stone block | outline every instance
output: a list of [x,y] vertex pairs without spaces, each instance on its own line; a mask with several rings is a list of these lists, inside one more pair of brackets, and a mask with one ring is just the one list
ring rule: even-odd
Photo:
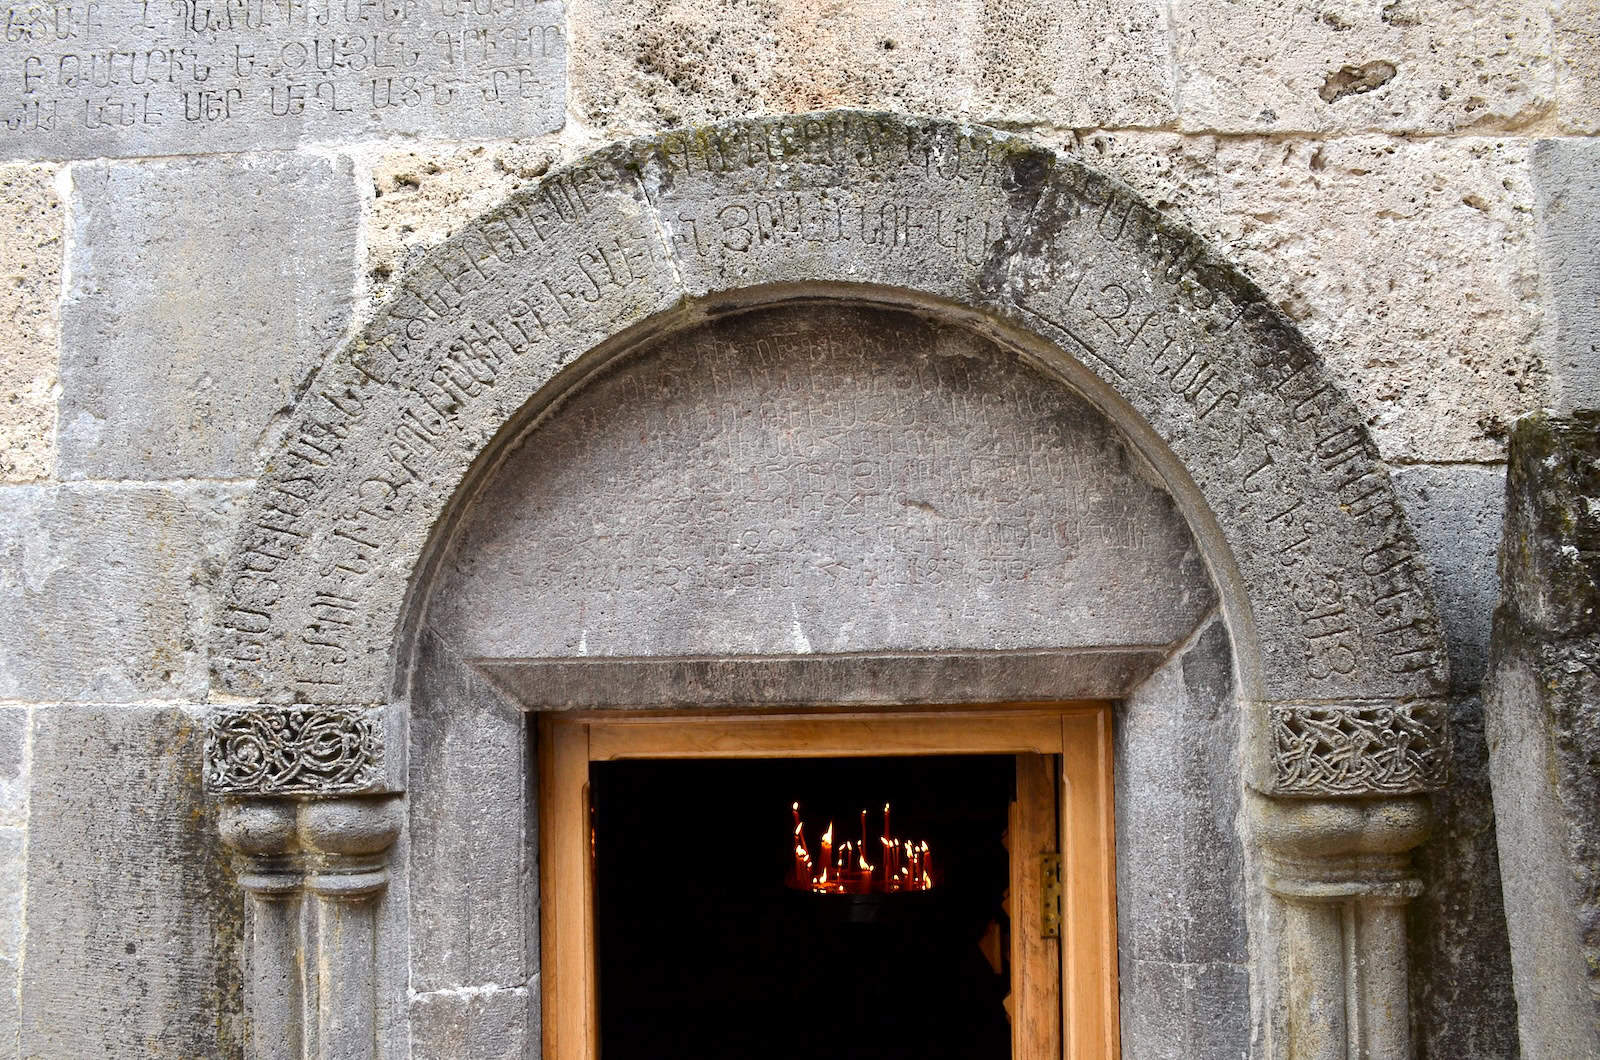
[[203,644],[211,613],[211,586],[234,528],[237,489],[213,485],[154,488],[86,484],[55,487],[6,487],[0,490],[0,698],[42,701],[65,699],[112,701],[165,697],[198,700],[205,696],[207,681]]
[[27,859],[27,827],[0,827],[0,956],[18,960],[21,952]]
[[0,166],[0,197],[7,205],[7,223],[0,235],[0,321],[5,325],[0,340],[0,482],[30,481],[50,477],[55,465],[55,388],[57,369],[58,306],[61,276],[63,213],[55,184],[56,168],[46,166]]
[[1459,689],[1478,687],[1485,670],[1493,610],[1498,599],[1499,584],[1496,566],[1504,507],[1504,472],[1501,467],[1460,465],[1436,466],[1416,465],[1399,468],[1392,474],[1396,490],[1405,508],[1432,578],[1449,647],[1453,685]]
[[1168,126],[1176,119],[1173,68],[1165,5],[1151,0],[1093,0],[1070,4],[1042,4],[1027,0],[976,0],[969,33],[976,53],[975,85],[969,111],[986,121],[1044,124],[1070,128]]
[[368,280],[369,300],[376,305],[393,292],[407,266],[417,260],[425,250],[445,240],[466,222],[488,211],[520,188],[544,175],[561,154],[559,144],[510,142],[459,146],[414,145],[404,150],[373,148],[363,168],[372,183],[372,198],[364,199],[366,211],[364,226],[366,254],[363,269]]
[[1289,5],[1273,0],[1184,0],[1171,7],[1180,118],[1184,130],[1232,132],[1334,132],[1368,130],[1443,132],[1472,128],[1514,128],[1549,111],[1555,93],[1550,18],[1545,4],[1532,0],[1446,5],[1407,0],[1381,4],[1329,3]]
[[63,705],[39,710],[35,734],[28,859],[26,937],[21,998],[21,1056],[54,1058],[215,1057],[241,1057],[240,960],[243,896],[227,869],[215,823],[215,804],[203,798],[197,769],[202,731],[198,715],[170,706]]
[[1501,604],[1496,611],[1485,710],[1497,835],[1523,1058],[1537,1060],[1600,1055],[1600,816],[1600,635],[1600,416],[1599,411],[1562,419],[1536,415],[1519,422],[1509,450],[1505,528],[1500,562]]
[[75,167],[70,281],[63,307],[60,428],[61,478],[245,477],[255,473],[259,445],[346,328],[354,289],[360,204],[350,161],[309,155],[270,155],[241,159],[99,164]]
[[30,712],[32,708],[21,706],[0,706],[0,827],[25,826],[27,813],[27,789],[29,773],[28,746],[31,724]]
[[1595,0],[1553,0],[1551,7],[1554,33],[1557,116],[1560,127],[1567,132],[1593,134],[1600,131],[1600,65],[1595,58],[1600,52],[1600,3]]
[[410,1004],[411,1056],[421,1060],[520,1060],[538,1053],[538,980],[529,987],[471,986],[414,995]]
[[1450,784],[1433,795],[1433,828],[1427,841],[1413,852],[1413,870],[1422,883],[1422,893],[1408,906],[1410,991],[1417,1056],[1423,1060],[1454,1060],[1458,1058],[1506,1058],[1517,1057],[1516,1010],[1501,884],[1481,696],[1465,695],[1451,701],[1452,771]]
[[[1116,716],[1114,738],[1116,797],[1118,935],[1124,960],[1184,965],[1210,964],[1241,965],[1249,959],[1244,906],[1244,852],[1238,836],[1240,727],[1232,678],[1232,653],[1224,626],[1213,620],[1187,651],[1174,657],[1129,696]],[[1130,1009],[1148,1006],[1151,995],[1133,995],[1124,987],[1124,1023],[1134,1018]]]
[[1121,1055],[1146,1060],[1244,1060],[1250,1056],[1250,1007],[1248,966],[1242,964],[1163,962],[1122,956],[1119,961],[1120,985],[1125,999],[1131,996],[1145,999],[1144,1004],[1124,1005],[1121,1018]]
[[154,5],[135,0],[109,0],[90,6],[17,8],[8,25],[8,51],[1,68],[12,91],[0,105],[0,158],[86,158],[214,153],[406,135],[442,138],[500,137],[559,129],[565,117],[566,52],[563,4],[550,0],[337,3],[332,0],[252,0],[235,4],[189,3]]
[[464,525],[445,580],[433,592],[432,613],[465,655],[472,658],[723,657],[1144,647],[1171,645],[1185,638],[1216,602],[1198,549],[1175,504],[1121,435],[1089,403],[983,339],[903,313],[802,307],[744,314],[679,335],[569,399],[511,455]]
[[863,106],[918,113],[971,114],[979,119],[1038,122],[1074,127],[1162,126],[1173,119],[1171,63],[1162,6],[1151,1],[1043,6],[1023,0],[963,0],[956,2],[877,0],[834,6],[811,0],[773,5],[748,2],[714,7],[703,0],[603,0],[585,8],[574,20],[573,100],[589,124],[614,129],[668,128],[754,113],[798,112],[836,106]]
[[1125,129],[1076,133],[1060,145],[1064,154],[1086,165],[1119,178],[1157,209],[1173,214],[1204,237],[1219,242],[1228,234],[1221,211],[1217,143],[1215,137]]
[[1409,461],[1491,460],[1500,458],[1509,427],[1522,412],[1547,400],[1547,381],[1537,346],[1540,310],[1527,146],[1519,140],[1433,139],[1407,142],[1373,136],[1336,140],[1271,141],[1233,138],[1219,142],[1219,177],[1228,250],[1316,345],[1359,408],[1385,458]]
[[[460,986],[518,986],[538,973],[539,884],[537,854],[538,801],[528,752],[532,745],[523,716],[456,655],[438,635],[424,634],[423,657],[417,672],[417,714],[411,720],[412,739],[409,850],[411,987],[418,992],[447,991]],[[468,1007],[451,1018],[460,1020],[479,1010]],[[428,1056],[467,1055],[429,1052]]]
[[1531,162],[1537,207],[1537,245],[1541,277],[1541,300],[1546,316],[1542,345],[1551,376],[1552,404],[1562,410],[1600,407],[1600,177],[1600,140],[1575,138],[1538,141],[1533,147]]

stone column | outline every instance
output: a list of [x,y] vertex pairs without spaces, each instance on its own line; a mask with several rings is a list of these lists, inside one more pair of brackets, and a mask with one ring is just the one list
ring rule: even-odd
[[251,1024],[249,1036],[252,1060],[302,1060],[305,1054],[302,1031],[306,1001],[300,929],[303,875],[296,848],[296,803],[286,799],[237,799],[225,802],[218,822],[223,841],[234,853],[239,884],[247,894],[246,1008]]
[[1253,832],[1262,852],[1266,888],[1282,903],[1278,969],[1285,1041],[1272,1051],[1286,1060],[1409,1060],[1411,1053],[1409,1020],[1405,904],[1420,892],[1420,883],[1410,875],[1410,852],[1427,837],[1430,807],[1426,797],[1324,800],[1269,799],[1257,795],[1252,801]]
[[219,823],[223,841],[233,850],[240,884],[249,896],[246,966],[246,1007],[252,1060],[377,1060],[377,999],[379,964],[378,907],[389,881],[389,854],[403,826],[403,718],[395,708],[248,707],[223,710],[212,717],[207,738],[206,782],[211,791],[226,798]]
[[317,1020],[313,1056],[357,1060],[376,1056],[377,900],[389,883],[388,853],[402,826],[398,798],[348,798],[305,803],[301,808],[299,833],[307,854],[306,892],[313,896],[308,925],[310,966],[316,969]]

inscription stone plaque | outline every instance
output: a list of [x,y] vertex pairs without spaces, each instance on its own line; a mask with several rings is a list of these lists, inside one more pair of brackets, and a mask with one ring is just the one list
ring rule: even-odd
[[704,656],[1172,645],[1191,632],[1216,601],[1199,552],[1173,502],[1101,414],[1080,397],[969,330],[891,311],[808,305],[739,314],[678,334],[619,364],[561,405],[503,465],[453,550],[450,573],[434,592],[433,619],[470,640],[456,649],[476,657]]
[[4,57],[0,64],[0,157],[10,159],[138,156],[281,148],[303,143],[397,134],[482,138],[537,133],[559,128],[564,118],[567,42],[560,0],[14,0],[4,8]]

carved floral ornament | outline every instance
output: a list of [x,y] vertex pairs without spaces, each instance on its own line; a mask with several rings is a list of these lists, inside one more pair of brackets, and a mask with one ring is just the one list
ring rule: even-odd
[[[730,122],[607,147],[547,175],[424,256],[365,332],[322,369],[258,482],[225,576],[215,648],[218,688],[234,697],[323,706],[223,715],[213,738],[216,790],[317,792],[360,789],[384,740],[362,729],[347,706],[391,699],[410,580],[462,483],[490,440],[552,394],[552,379],[617,336],[692,322],[701,304],[756,305],[787,285],[853,284],[846,296],[949,307],[1058,353],[1074,387],[1112,396],[1180,472],[1167,483],[1189,509],[1214,516],[1213,570],[1235,570],[1255,636],[1238,636],[1244,697],[1269,704],[1431,701],[1446,688],[1444,640],[1414,541],[1361,418],[1308,343],[1249,280],[1117,181],[1019,136],[943,121],[841,111]],[[1442,719],[1420,708],[1295,708],[1280,709],[1256,736],[1273,763],[1263,782],[1286,793],[1389,794],[1439,784],[1445,755]]]
[[384,750],[382,727],[365,711],[357,709],[264,706],[220,711],[212,716],[205,740],[205,776],[207,789],[217,795],[336,795],[370,790],[379,781]]

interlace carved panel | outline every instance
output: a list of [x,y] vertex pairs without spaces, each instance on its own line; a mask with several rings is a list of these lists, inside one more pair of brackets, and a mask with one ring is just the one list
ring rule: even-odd
[[243,795],[343,794],[371,789],[378,777],[383,743],[379,724],[364,710],[330,707],[279,707],[258,706],[220,712],[212,717],[206,737],[206,785],[213,793]]
[[1275,789],[1279,794],[1320,795],[1402,794],[1432,790],[1444,784],[1448,755],[1445,713],[1439,704],[1418,702],[1350,705],[1279,705],[1272,708]]

